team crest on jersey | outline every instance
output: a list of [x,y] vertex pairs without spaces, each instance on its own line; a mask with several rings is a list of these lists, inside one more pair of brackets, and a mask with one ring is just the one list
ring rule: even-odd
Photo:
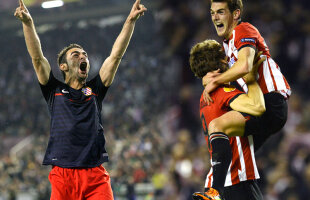
[[235,90],[237,88],[231,85],[228,85],[226,86],[222,89],[226,92],[231,92]]
[[86,88],[82,88],[82,93],[83,91],[84,95],[89,96],[92,94],[92,89],[89,87],[84,87]]

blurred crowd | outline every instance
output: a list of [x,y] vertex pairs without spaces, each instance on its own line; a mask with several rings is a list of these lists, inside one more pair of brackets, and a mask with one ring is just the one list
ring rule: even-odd
[[[199,118],[199,100],[202,90],[201,82],[194,77],[188,66],[189,50],[194,44],[207,38],[219,39],[214,31],[209,12],[210,3],[206,0],[165,0],[159,10],[151,11],[138,21],[134,35],[110,89],[103,103],[103,120],[110,162],[103,165],[111,175],[113,191],[117,199],[165,199],[190,200],[192,192],[203,190],[205,177],[210,167],[208,153]],[[261,178],[259,183],[266,200],[289,200],[308,199],[310,188],[310,91],[308,82],[310,78],[310,21],[309,6],[306,0],[277,0],[271,1],[244,1],[245,8],[242,20],[250,22],[259,29],[270,49],[272,56],[276,61],[292,87],[293,93],[289,101],[289,112],[287,124],[283,130],[271,138],[256,155]],[[21,194],[32,194],[39,200],[49,199],[50,189],[48,178],[50,167],[41,165],[49,135],[49,117],[46,104],[39,87],[21,32],[3,35],[0,39],[2,48],[0,56],[0,89],[3,94],[0,98],[0,199],[14,200]],[[115,39],[121,29],[122,23],[102,27],[92,20],[73,23],[61,23],[52,28],[38,27],[43,50],[52,67],[53,72],[58,79],[62,80],[56,61],[57,53],[65,46],[71,43],[80,43],[89,54],[91,67],[90,77],[94,76],[109,53]]]

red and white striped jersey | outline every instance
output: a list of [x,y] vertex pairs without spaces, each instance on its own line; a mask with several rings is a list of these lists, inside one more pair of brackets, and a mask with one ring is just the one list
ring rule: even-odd
[[[232,161],[230,164],[227,174],[225,183],[225,187],[228,186],[234,185],[243,181],[250,180],[259,179],[259,175],[255,160],[253,139],[252,135],[247,137],[233,137],[229,138],[230,144],[232,151]],[[210,94],[214,102],[208,106],[203,99],[203,95],[201,95],[200,104],[200,115],[202,123],[203,128],[206,134],[205,138],[207,142],[210,155],[210,160],[212,164],[212,148],[210,144],[207,132],[208,127],[210,122],[214,119],[219,117],[225,113],[231,110],[230,103],[241,94],[244,94],[233,86],[223,86],[218,88]],[[211,187],[213,180],[213,172],[212,166],[206,178],[205,188]]]
[[[253,137],[249,136],[247,137],[233,137],[229,138],[230,144],[232,151],[232,162],[231,162],[226,176],[225,183],[225,187],[237,184],[243,181],[258,179],[260,178],[256,164],[254,152]],[[213,181],[213,169],[212,166],[206,178],[205,188],[211,188]],[[212,151],[213,150],[209,150],[211,155]],[[207,136],[205,136],[205,137],[207,141]]]
[[[286,98],[290,97],[291,91],[290,86],[281,72],[279,67],[271,57],[268,47],[265,42],[264,38],[260,34],[258,30],[252,25],[245,22],[243,22],[236,26],[231,35],[229,40],[224,40],[223,45],[225,52],[228,57],[229,64],[230,68],[238,59],[238,52],[242,47],[249,46],[253,47],[259,51],[263,51],[262,56],[266,56],[266,59],[258,69],[258,82],[264,94],[274,91],[278,91]],[[246,93],[248,90],[247,85],[243,79],[239,78],[237,82],[243,89]]]

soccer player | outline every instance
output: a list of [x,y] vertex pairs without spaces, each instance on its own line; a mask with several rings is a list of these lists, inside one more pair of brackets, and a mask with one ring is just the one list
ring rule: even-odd
[[14,14],[22,23],[27,48],[32,60],[35,71],[44,97],[47,102],[51,118],[51,123],[50,136],[45,156],[43,161],[43,165],[53,165],[52,169],[49,175],[49,179],[52,187],[51,200],[69,200],[96,199],[113,200],[113,195],[109,175],[101,164],[108,161],[108,155],[105,149],[105,140],[101,117],[102,102],[109,87],[111,85],[119,65],[128,45],[134,30],[136,20],[147,10],[144,5],[140,4],[140,0],[136,0],[124,24],[122,29],[113,46],[111,53],[106,59],[97,75],[89,81],[86,81],[90,67],[87,53],[80,45],[72,44],[64,48],[58,55],[58,64],[64,78],[64,83],[56,79],[53,74],[49,63],[43,54],[39,38],[36,32],[33,20],[28,10],[24,4],[23,0],[19,0],[19,6]]
[[271,134],[275,133],[282,129],[287,119],[287,99],[291,93],[290,87],[285,78],[282,74],[279,67],[271,57],[269,50],[263,38],[255,27],[249,23],[241,22],[241,16],[243,9],[242,0],[211,0],[211,7],[210,11],[212,20],[218,35],[224,39],[223,46],[228,59],[230,69],[225,72],[213,77],[209,84],[205,87],[204,94],[204,98],[209,103],[213,101],[209,94],[220,85],[224,83],[236,81],[234,82],[236,86],[246,92],[248,91],[247,83],[241,78],[245,75],[252,69],[255,52],[262,51],[266,59],[258,69],[258,83],[263,92],[266,106],[266,111],[261,117],[253,118],[247,122],[245,134],[254,133],[255,151],[259,148]]
[[[244,78],[248,85],[248,94],[242,92],[232,85],[224,84],[216,88],[211,94],[211,98],[215,101],[208,106],[202,95],[200,101],[200,115],[204,131],[210,154],[212,167],[206,178],[205,193],[194,193],[193,198],[198,200],[203,199],[211,200],[216,199],[237,200],[249,199],[258,200],[262,199],[262,195],[255,180],[259,178],[259,176],[255,161],[254,153],[253,140],[252,136],[242,137],[238,137],[244,135],[244,130],[247,119],[253,116],[261,116],[265,110],[263,94],[259,86],[256,82],[256,71],[258,67],[264,60],[260,59],[254,66],[251,72]],[[205,77],[211,77],[215,74],[219,73],[223,73],[228,69],[228,65],[225,53],[220,44],[213,40],[208,40],[199,43],[192,48],[190,54],[190,65],[191,69],[195,75],[200,78]],[[214,121],[223,116],[226,120],[227,129],[219,131],[214,125]],[[210,79],[206,79],[206,87],[209,83]]]

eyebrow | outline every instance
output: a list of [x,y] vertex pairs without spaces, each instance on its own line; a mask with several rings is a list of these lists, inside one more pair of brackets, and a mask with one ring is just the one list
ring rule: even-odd
[[[80,53],[79,51],[73,51],[73,53],[72,51],[70,55],[74,54],[75,53],[81,54]],[[81,53],[87,56],[87,53],[84,51]]]
[[220,8],[222,9],[219,9],[215,11],[212,11],[214,10],[210,9],[210,12],[215,12],[224,11],[226,10],[224,8]]

